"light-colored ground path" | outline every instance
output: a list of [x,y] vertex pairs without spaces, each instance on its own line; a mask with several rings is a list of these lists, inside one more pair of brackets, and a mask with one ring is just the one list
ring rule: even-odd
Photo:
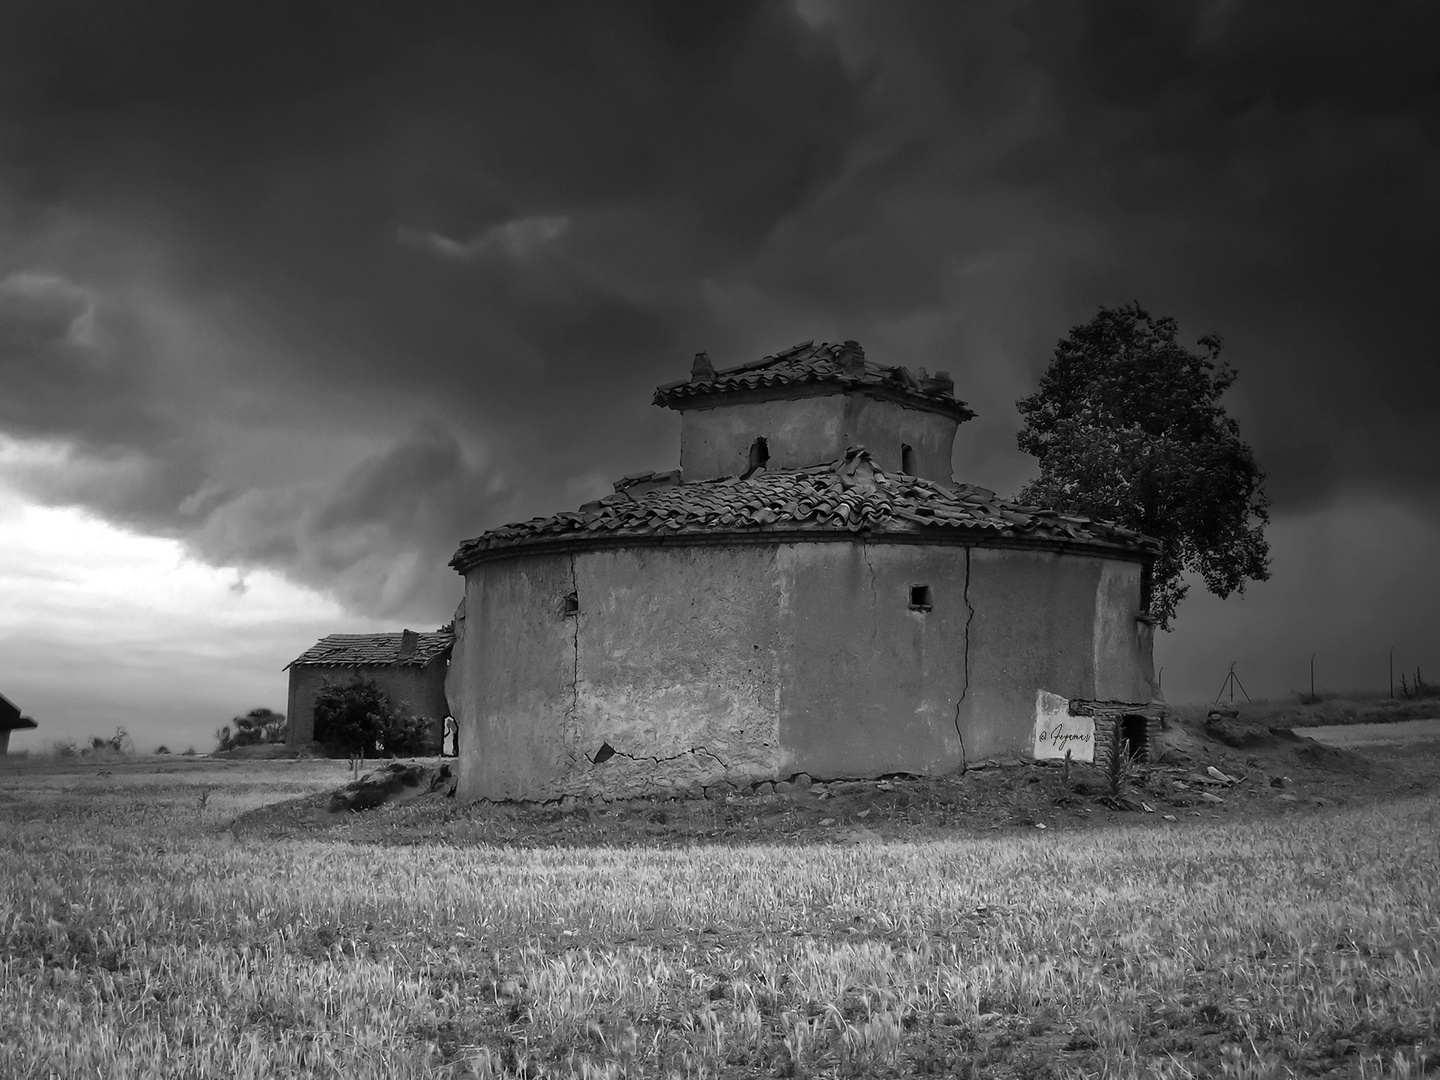
[[1335,748],[1350,749],[1367,746],[1392,745],[1436,740],[1440,740],[1440,719],[1423,719],[1381,723],[1308,727],[1296,727],[1294,732]]

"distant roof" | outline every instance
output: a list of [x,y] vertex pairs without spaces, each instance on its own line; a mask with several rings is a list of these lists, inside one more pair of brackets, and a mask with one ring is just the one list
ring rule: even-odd
[[638,495],[622,484],[616,492],[575,511],[504,526],[462,544],[449,564],[461,573],[491,555],[529,546],[574,540],[700,538],[720,539],[781,533],[816,538],[824,534],[861,534],[965,543],[1009,542],[1097,546],[1139,555],[1157,555],[1160,543],[1119,525],[1008,502],[987,489],[965,484],[946,485],[906,474],[882,472],[864,448],[854,446],[837,462],[796,470],[754,472],[747,478],[731,477],[695,482],[641,487]]
[[32,719],[21,715],[19,707],[12,702],[2,694],[0,694],[0,731],[5,731],[37,728],[37,723]]
[[401,665],[408,666],[423,666],[448,653],[455,642],[451,632],[422,633],[407,630],[402,632],[367,634],[334,634],[323,638],[286,666],[332,666],[351,667]]
[[949,415],[961,421],[975,417],[965,402],[955,398],[953,379],[943,370],[928,375],[923,368],[913,372],[904,367],[880,365],[865,359],[864,350],[857,342],[847,341],[840,344],[805,342],[760,360],[722,370],[715,369],[704,352],[696,355],[690,378],[660,386],[655,392],[653,404],[679,409],[716,404],[712,399],[722,396],[759,394],[796,387],[823,392],[860,388],[874,395]]

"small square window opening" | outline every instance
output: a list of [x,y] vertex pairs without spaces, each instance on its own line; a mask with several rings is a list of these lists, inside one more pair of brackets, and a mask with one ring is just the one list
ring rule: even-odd
[[565,595],[562,602],[562,614],[567,617],[577,615],[579,610],[578,595],[574,591]]
[[931,589],[928,585],[911,585],[909,592],[909,608],[914,611],[927,612],[932,610],[933,604]]

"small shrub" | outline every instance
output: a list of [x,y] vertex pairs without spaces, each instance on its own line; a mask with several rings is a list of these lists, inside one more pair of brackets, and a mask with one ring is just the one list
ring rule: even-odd
[[245,746],[273,743],[284,743],[288,735],[288,723],[285,715],[266,708],[255,708],[243,716],[234,717],[231,725],[225,725],[216,730],[217,750],[223,751]]
[[1132,770],[1132,759],[1125,752],[1123,741],[1120,737],[1117,724],[1117,730],[1111,738],[1105,764],[1106,768],[1106,777],[1109,787],[1109,794],[1116,799],[1122,795],[1130,779]]
[[1440,696],[1440,685],[1426,683],[1423,679],[1420,669],[1416,667],[1413,684],[1408,681],[1406,675],[1402,671],[1401,680],[1401,696],[1405,698],[1427,698]]
[[183,752],[182,756],[196,756],[197,752],[193,746],[189,747]]
[[91,736],[89,740],[89,745],[82,750],[81,754],[117,754],[121,755],[132,753],[134,748],[132,740],[123,726],[117,726],[115,734],[109,737]]
[[1127,752],[1120,724],[1117,720],[1103,763],[1108,789],[1103,801],[1116,809],[1137,809],[1138,805],[1129,796],[1129,791],[1139,777],[1136,758]]
[[54,756],[62,758],[71,758],[77,756],[79,752],[77,745],[73,739],[58,739],[51,742],[51,750]]
[[158,755],[169,755],[171,752],[166,745],[162,744],[156,749],[155,753]]
[[402,703],[396,714],[392,728],[385,742],[385,748],[388,753],[400,755],[416,755],[428,753],[431,748],[431,723],[428,718],[413,715]]
[[404,704],[394,705],[373,678],[357,675],[346,681],[326,679],[316,697],[314,709],[316,741],[350,757],[422,753],[429,750],[429,720],[411,714]]

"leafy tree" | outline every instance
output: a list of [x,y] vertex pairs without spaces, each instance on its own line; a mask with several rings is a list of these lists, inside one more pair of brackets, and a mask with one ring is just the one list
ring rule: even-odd
[[1104,309],[1059,342],[1037,392],[1016,402],[1026,426],[1018,433],[1019,449],[1038,458],[1041,475],[1018,494],[1018,501],[1115,522],[1163,542],[1149,584],[1149,611],[1160,627],[1167,630],[1188,587],[1181,576],[1188,571],[1199,573],[1209,590],[1222,598],[1244,590],[1245,581],[1268,579],[1269,548],[1263,532],[1268,519],[1265,475],[1218,399],[1234,383],[1238,372],[1217,360],[1222,342],[1216,334],[1199,338],[1200,353],[1177,343],[1177,321],[1169,317],[1155,318],[1134,303],[1114,309]]
[[267,708],[257,708],[242,716],[232,719],[233,731],[231,725],[224,725],[216,731],[218,750],[222,751],[240,747],[265,743],[282,743],[286,741],[288,730],[286,716]]
[[356,756],[372,756],[383,754],[423,753],[429,750],[429,720],[411,715],[407,708],[393,704],[372,677],[357,676],[345,681],[326,679],[316,697],[314,709],[316,741]]

